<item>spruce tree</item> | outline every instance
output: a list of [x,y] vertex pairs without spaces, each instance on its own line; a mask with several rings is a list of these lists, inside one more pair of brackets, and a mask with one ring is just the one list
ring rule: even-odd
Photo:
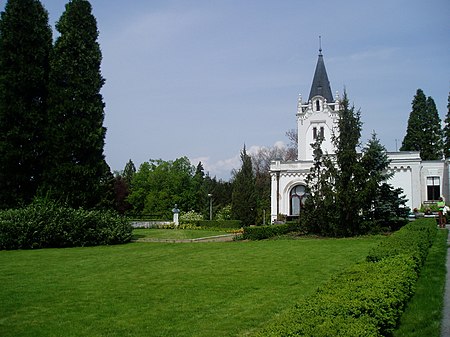
[[443,155],[443,145],[442,136],[441,121],[434,101],[432,97],[428,97],[426,103],[427,110],[426,111],[424,137],[423,143],[421,151],[421,158],[424,160],[438,160],[442,159]]
[[339,133],[333,134],[333,140],[336,150],[336,156],[337,172],[335,177],[336,195],[336,203],[337,221],[335,233],[336,236],[350,236],[359,234],[360,230],[360,212],[361,206],[360,202],[359,187],[361,183],[358,178],[361,177],[360,155],[357,151],[357,147],[359,146],[362,126],[360,119],[360,111],[355,111],[354,106],[350,107],[347,94],[345,93],[340,107],[338,125]]
[[375,133],[373,133],[371,138],[363,150],[363,155],[361,159],[361,170],[362,176],[360,180],[362,184],[360,188],[360,205],[361,203],[363,217],[367,224],[376,224],[377,219],[377,214],[380,213],[380,207],[388,201],[383,199],[381,188],[382,184],[386,184],[386,181],[392,177],[393,173],[388,170],[390,161],[387,154],[386,149],[380,142]]
[[130,159],[125,166],[123,172],[123,178],[127,184],[129,186],[130,186],[134,176],[136,172],[136,168],[132,160]]
[[421,151],[422,147],[423,138],[424,138],[423,132],[425,129],[425,125],[423,117],[426,115],[426,97],[424,93],[421,89],[417,89],[416,95],[414,97],[412,103],[412,110],[409,115],[406,134],[402,142],[402,146],[400,147],[400,151]]
[[434,101],[431,97],[427,98],[422,90],[418,89],[412,103],[412,110],[408,119],[407,132],[403,140],[400,151],[420,151],[421,160],[434,160],[441,159],[443,150],[442,134],[439,116]]
[[52,32],[48,22],[48,14],[40,2],[36,0],[8,0],[0,19],[0,208],[15,207],[23,203],[27,203],[35,196],[37,188],[41,181],[45,151],[43,131],[47,123],[46,111],[47,107],[47,90],[49,67],[49,56],[52,46]]
[[450,158],[450,92],[449,92],[447,109],[447,114],[445,120],[445,124],[443,132],[444,134],[444,155],[446,159]]
[[241,220],[243,226],[255,225],[256,216],[256,210],[255,179],[252,164],[251,157],[247,154],[245,145],[241,155],[242,166],[235,176],[233,184],[232,201],[232,216],[234,219]]
[[91,4],[86,0],[71,0],[66,6],[64,12],[57,23],[56,28],[60,34],[55,43],[50,75],[49,121],[51,133],[48,134],[51,157],[46,170],[46,183],[42,191],[49,196],[65,202],[74,207],[82,207],[91,208],[97,206],[100,200],[109,176],[109,168],[106,163],[103,152],[106,129],[103,125],[104,115],[104,104],[100,91],[105,81],[100,74],[101,57],[100,47],[97,41],[98,33],[96,20],[92,13]]
[[335,210],[335,176],[337,175],[336,168],[331,156],[323,152],[322,147],[323,138],[320,136],[316,138],[315,143],[311,144],[313,151],[313,164],[306,178],[307,187],[306,191],[307,195],[303,210],[301,212],[301,222],[307,231],[321,235],[328,236],[336,236],[337,213]]

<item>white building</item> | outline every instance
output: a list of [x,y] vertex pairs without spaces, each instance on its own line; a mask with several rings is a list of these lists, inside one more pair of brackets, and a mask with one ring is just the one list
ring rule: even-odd
[[[319,135],[323,136],[322,150],[326,153],[334,154],[334,147],[331,140],[331,135],[336,129],[340,103],[338,93],[333,97],[325,66],[321,48],[320,51],[308,100],[303,102],[301,94],[298,99],[297,113],[298,145],[298,157],[296,161],[285,162],[279,161],[273,161],[270,167],[271,177],[271,218],[273,222],[279,214],[290,216],[299,216],[301,199],[305,191],[306,177],[313,162],[312,144]],[[420,208],[424,202],[437,200],[441,196],[450,201],[450,160],[428,161],[422,161],[418,152],[391,152],[387,154],[391,160],[390,169],[395,173],[388,182],[395,187],[401,187],[408,200],[407,206],[411,208]]]

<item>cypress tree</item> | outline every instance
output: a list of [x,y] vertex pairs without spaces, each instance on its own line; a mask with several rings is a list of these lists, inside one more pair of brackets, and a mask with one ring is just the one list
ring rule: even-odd
[[232,216],[234,219],[241,220],[243,226],[247,226],[254,225],[256,220],[256,210],[255,179],[252,164],[251,157],[247,154],[245,145],[241,155],[242,166],[239,171],[236,173],[233,184],[232,201]]
[[45,151],[43,131],[47,123],[46,111],[47,107],[47,90],[49,67],[49,56],[52,46],[52,32],[48,22],[48,14],[39,0],[8,0],[0,19],[0,208],[15,207],[23,203],[27,203],[35,196],[37,188],[41,181]]
[[449,92],[447,109],[447,114],[446,116],[444,130],[443,129],[444,137],[444,154],[445,158],[450,158],[450,92]]
[[104,115],[104,104],[100,91],[105,81],[100,74],[101,57],[100,47],[97,41],[98,33],[96,20],[92,13],[91,4],[86,0],[71,0],[66,6],[64,12],[57,23],[56,28],[60,34],[55,43],[53,57],[51,61],[49,113],[50,134],[48,134],[50,151],[52,155],[46,171],[46,183],[42,191],[52,198],[67,202],[70,206],[91,208],[97,206],[105,190],[110,174],[103,154],[104,142],[106,130],[103,125]]

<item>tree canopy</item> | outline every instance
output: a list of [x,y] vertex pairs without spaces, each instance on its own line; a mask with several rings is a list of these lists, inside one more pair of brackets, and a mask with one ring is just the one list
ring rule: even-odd
[[243,226],[247,226],[254,225],[256,220],[256,210],[255,179],[253,170],[251,157],[247,154],[245,146],[241,153],[241,160],[242,164],[240,169],[235,175],[233,184],[232,203],[232,217],[235,219],[241,220]]
[[21,204],[26,204],[32,200],[42,179],[43,169],[47,154],[44,134],[47,124],[48,81],[49,71],[49,58],[52,48],[52,32],[48,22],[48,14],[39,1],[35,0],[9,0],[6,4],[0,18],[0,208],[15,207]]
[[319,136],[313,145],[313,164],[306,179],[308,196],[306,200],[302,222],[306,229],[310,232],[328,236],[351,236],[363,234],[384,226],[388,226],[391,220],[401,215],[404,216],[404,205],[406,201],[400,195],[402,191],[391,186],[387,182],[391,175],[388,170],[389,162],[386,151],[374,134],[360,154],[357,150],[361,133],[360,111],[349,106],[347,94],[345,94],[341,106],[338,124],[338,131],[333,137],[333,142],[336,149],[335,155],[324,154],[321,147],[323,139]]
[[445,158],[450,158],[450,94],[449,92],[447,110],[447,114],[445,120],[445,124],[443,132],[444,132],[444,154]]
[[41,192],[51,198],[63,201],[74,207],[84,206],[89,208],[98,206],[104,193],[106,193],[108,176],[110,172],[103,153],[106,129],[103,125],[104,115],[104,104],[100,91],[104,83],[100,70],[102,56],[98,42],[98,33],[96,21],[89,1],[83,0],[71,0],[66,6],[65,11],[56,24],[56,28],[60,34],[55,43],[50,71],[49,127],[47,129],[47,138],[50,155],[45,172],[45,182]]
[[431,97],[427,98],[422,89],[417,89],[417,91],[412,102],[412,110],[408,120],[407,131],[402,143],[400,151],[420,151],[421,160],[437,160],[442,158],[443,150],[441,123],[434,101]]

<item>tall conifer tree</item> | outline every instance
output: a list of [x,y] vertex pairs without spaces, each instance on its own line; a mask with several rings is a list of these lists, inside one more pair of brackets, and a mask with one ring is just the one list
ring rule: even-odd
[[8,0],[5,9],[1,14],[0,23],[0,208],[13,207],[29,202],[35,195],[37,188],[41,181],[45,151],[43,131],[47,123],[46,111],[47,107],[47,90],[49,66],[49,57],[52,47],[52,32],[48,22],[48,14],[39,0]]
[[426,103],[427,110],[426,111],[426,119],[423,145],[421,152],[421,158],[424,160],[438,160],[442,159],[443,155],[443,135],[441,125],[441,121],[434,101],[432,97],[428,97]]
[[361,184],[358,180],[360,176],[361,165],[359,164],[360,156],[357,152],[357,147],[359,146],[362,127],[360,119],[360,111],[355,111],[354,107],[349,105],[347,94],[345,92],[339,113],[339,119],[338,123],[339,133],[332,136],[336,149],[336,162],[338,170],[335,177],[336,193],[336,210],[338,214],[338,219],[336,235],[341,236],[347,236],[359,234],[359,230],[360,220],[359,216],[360,210],[360,196],[358,189]]
[[243,226],[255,225],[256,216],[256,210],[255,179],[254,173],[253,171],[251,157],[247,154],[245,146],[241,153],[241,157],[242,165],[239,171],[236,173],[233,184],[232,201],[232,216],[234,219],[241,220]]
[[421,89],[417,89],[416,95],[414,97],[412,103],[412,110],[409,115],[406,134],[403,140],[402,145],[400,148],[400,151],[421,151],[422,145],[423,135],[423,131],[425,128],[423,116],[427,115],[426,114],[426,97],[424,93]]
[[104,141],[106,130],[103,125],[104,115],[104,104],[100,91],[104,83],[100,70],[102,55],[97,41],[98,33],[96,20],[92,13],[91,4],[86,0],[72,0],[65,6],[65,10],[55,28],[61,33],[54,45],[54,55],[51,61],[49,115],[51,132],[48,136],[51,140],[49,145],[52,155],[46,174],[46,184],[43,189],[50,197],[62,200],[75,207],[83,206],[89,208],[97,206],[100,201],[109,172],[103,153]]
[[420,155],[423,160],[434,160],[441,159],[443,150],[442,133],[439,116],[434,101],[431,97],[427,98],[422,90],[418,89],[412,103],[412,110],[408,120],[407,131],[402,143],[400,151],[420,151]]
[[447,109],[447,113],[445,121],[444,131],[444,154],[445,158],[450,158],[450,92],[449,92]]

